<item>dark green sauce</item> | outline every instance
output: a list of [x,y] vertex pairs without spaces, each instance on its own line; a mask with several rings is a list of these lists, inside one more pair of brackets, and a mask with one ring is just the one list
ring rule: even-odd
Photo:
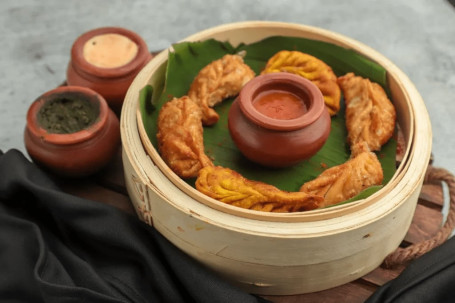
[[95,122],[99,114],[99,109],[90,102],[86,100],[78,98],[73,98],[64,97],[48,101],[42,106],[37,115],[38,122],[42,128],[46,129],[49,133],[64,134],[74,133],[87,128]]

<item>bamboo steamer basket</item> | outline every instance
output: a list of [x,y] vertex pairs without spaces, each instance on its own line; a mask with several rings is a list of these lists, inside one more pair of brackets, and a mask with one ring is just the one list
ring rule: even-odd
[[397,111],[397,121],[402,132],[406,146],[403,158],[394,176],[385,187],[366,199],[330,208],[290,214],[271,214],[241,209],[216,201],[201,194],[177,177],[165,164],[147,137],[139,110],[139,91],[147,84],[158,87],[163,85],[168,54],[168,50],[163,51],[148,63],[134,80],[127,93],[121,114],[121,131],[125,177],[128,192],[140,219],[153,226],[176,246],[232,283],[251,293],[271,295],[286,295],[319,291],[330,288],[355,280],[379,266],[387,255],[395,250],[403,239],[411,223],[431,152],[432,133],[429,118],[421,96],[406,75],[385,57],[374,50],[352,39],[329,31],[303,25],[274,22],[243,22],[224,25],[202,31],[183,40],[196,41],[210,39],[227,40],[234,45],[259,41],[269,36],[280,35],[301,37],[324,41],[354,50],[384,67],[387,72],[387,79],[393,101]]

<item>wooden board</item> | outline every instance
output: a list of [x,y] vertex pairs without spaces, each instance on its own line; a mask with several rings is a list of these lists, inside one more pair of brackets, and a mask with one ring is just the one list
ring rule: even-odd
[[[134,209],[128,196],[123,175],[123,167],[121,157],[121,149],[114,159],[103,171],[92,177],[77,181],[54,178],[63,191],[85,198],[95,201],[111,205],[129,213],[134,213]],[[273,302],[287,303],[296,302],[363,302],[380,286],[399,275],[405,267],[389,270],[379,267],[361,278],[349,283],[324,291],[299,295],[285,296],[262,296]],[[441,184],[424,184],[419,199],[419,203],[411,225],[405,239],[401,245],[403,247],[430,238],[440,226],[442,219],[441,211],[444,198]]]

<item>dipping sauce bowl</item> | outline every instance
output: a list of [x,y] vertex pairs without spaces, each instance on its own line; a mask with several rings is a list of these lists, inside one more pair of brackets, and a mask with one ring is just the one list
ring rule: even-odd
[[24,133],[25,146],[29,155],[35,163],[56,174],[71,177],[81,177],[95,173],[107,164],[113,157],[120,147],[120,136],[119,121],[117,117],[107,104],[103,97],[89,88],[70,86],[62,86],[45,93],[36,99],[29,108],[27,114],[27,122]]
[[152,57],[144,40],[137,34],[127,29],[116,27],[103,27],[86,32],[76,39],[71,50],[71,59],[68,65],[66,78],[68,85],[88,87],[102,95],[114,111],[119,115],[126,92],[137,74]]
[[259,164],[270,167],[284,167],[291,166],[311,157],[320,150],[329,136],[331,124],[330,116],[325,106],[322,93],[312,82],[300,76],[288,73],[271,73],[258,76],[251,80],[245,85],[232,105],[228,117],[228,125],[231,137],[243,155],[250,160]]

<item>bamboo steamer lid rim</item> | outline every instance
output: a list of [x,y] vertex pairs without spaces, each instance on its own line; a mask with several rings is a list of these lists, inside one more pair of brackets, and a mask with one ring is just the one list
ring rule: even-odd
[[[308,26],[278,22],[263,22],[253,21],[223,25],[203,31],[185,39],[185,41],[195,41],[209,38],[214,35],[223,35],[234,44],[236,39],[231,40],[225,32],[252,29],[266,34],[258,35],[257,40],[285,31],[291,30],[301,32],[303,36],[333,43],[354,49],[386,68],[389,77],[394,78],[405,92],[408,103],[409,116],[413,119],[409,120],[407,150],[402,163],[393,178],[384,188],[366,199],[332,208],[299,213],[279,214],[270,216],[259,212],[240,209],[209,198],[209,206],[190,197],[187,193],[194,194],[195,189],[182,182],[177,186],[168,179],[173,173],[167,172],[160,157],[148,139],[144,137],[145,132],[138,106],[138,91],[148,83],[152,74],[166,63],[168,50],[163,51],[148,63],[135,79],[126,96],[121,120],[122,128],[122,141],[130,148],[124,148],[124,156],[130,160],[136,172],[139,172],[143,183],[174,207],[178,208],[189,215],[198,216],[203,220],[219,226],[240,231],[266,235],[307,237],[331,234],[370,223],[385,216],[402,203],[421,186],[431,150],[431,129],[428,116],[423,101],[412,83],[393,63],[372,49],[354,40],[332,32]],[[170,199],[169,196],[180,195],[182,199]],[[147,154],[141,144],[140,140],[153,159]],[[165,183],[171,191],[163,189]],[[263,229],[273,227],[270,231]],[[417,125],[414,120],[420,120]]]

